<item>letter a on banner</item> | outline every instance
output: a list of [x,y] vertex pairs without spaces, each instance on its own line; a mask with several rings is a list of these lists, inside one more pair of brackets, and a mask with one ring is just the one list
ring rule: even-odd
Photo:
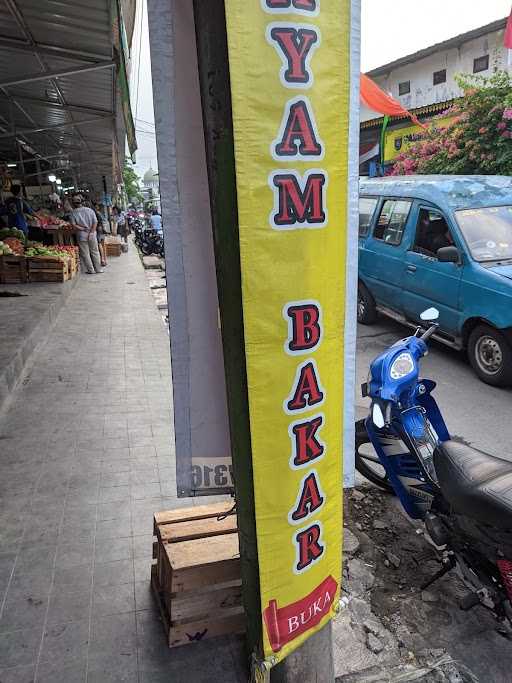
[[331,619],[339,603],[341,575],[344,405],[346,385],[344,336],[349,266],[349,121],[352,115],[358,128],[358,111],[350,113],[351,93],[351,6],[358,8],[358,0],[225,0],[233,110],[244,325],[260,580],[263,651],[268,664],[277,664]]

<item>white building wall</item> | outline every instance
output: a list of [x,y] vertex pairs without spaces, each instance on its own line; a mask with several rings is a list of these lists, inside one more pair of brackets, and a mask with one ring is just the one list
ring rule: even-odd
[[[389,74],[372,78],[376,83],[409,110],[449,100],[462,95],[454,77],[459,74],[473,74],[473,59],[489,54],[489,69],[478,75],[489,76],[496,70],[512,69],[512,65],[509,62],[508,50],[503,46],[504,29],[464,43],[459,47],[440,52],[390,71]],[[447,69],[447,82],[433,86],[433,73],[443,69]],[[362,106],[361,113],[361,122],[382,116]],[[410,80],[411,90],[407,95],[399,96],[399,83]]]

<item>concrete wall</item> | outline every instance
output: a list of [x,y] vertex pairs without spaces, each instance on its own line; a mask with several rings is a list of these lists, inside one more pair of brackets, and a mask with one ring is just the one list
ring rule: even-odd
[[229,459],[231,455],[223,352],[218,312],[218,299],[204,133],[200,92],[193,6],[191,0],[149,0],[148,8],[158,159],[164,235],[166,247],[166,265],[172,362],[178,497],[188,496],[197,486],[192,483],[192,466],[211,468]]
[[[455,81],[455,76],[462,73],[473,74],[473,59],[489,54],[489,69],[479,75],[490,76],[495,70],[512,69],[512,64],[508,64],[508,52],[503,45],[504,31],[500,30],[486,35],[445,51],[441,51],[428,57],[393,70],[387,74],[372,79],[383,89],[388,92],[406,108],[411,109],[445,101],[460,96],[461,93]],[[433,86],[433,73],[443,69],[447,70],[447,83]],[[380,117],[381,116],[363,107],[361,111],[361,122]],[[410,81],[411,89],[410,94],[399,96],[399,82]]]

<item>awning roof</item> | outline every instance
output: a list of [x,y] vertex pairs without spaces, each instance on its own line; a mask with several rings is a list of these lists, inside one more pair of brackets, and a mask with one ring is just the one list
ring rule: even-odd
[[[119,149],[115,149],[120,130],[124,134],[123,114],[117,87],[118,66],[121,62],[119,44],[116,0],[69,0],[65,2],[46,0],[0,0],[0,160],[19,163],[19,145],[24,150],[26,184],[38,184],[38,167],[28,159],[37,155],[45,176],[54,171],[66,183],[92,187],[97,191],[102,191],[102,176],[106,176],[110,190],[114,168],[124,158],[124,139],[119,139]],[[21,178],[22,170],[19,164],[15,174]]]

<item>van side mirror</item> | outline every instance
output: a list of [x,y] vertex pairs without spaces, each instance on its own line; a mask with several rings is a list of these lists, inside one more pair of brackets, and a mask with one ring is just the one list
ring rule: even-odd
[[440,248],[437,252],[437,257],[440,262],[449,262],[459,264],[461,261],[459,250],[453,245]]

